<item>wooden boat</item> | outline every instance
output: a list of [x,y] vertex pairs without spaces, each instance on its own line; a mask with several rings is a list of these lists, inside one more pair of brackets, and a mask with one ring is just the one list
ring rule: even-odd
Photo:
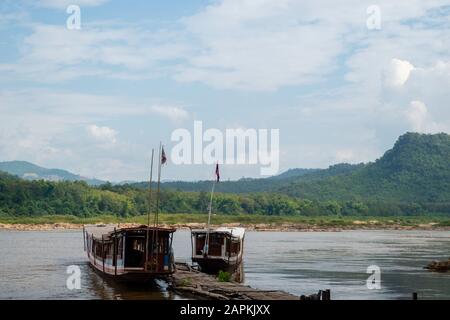
[[209,207],[208,208],[208,221],[206,229],[191,230],[192,254],[192,262],[197,263],[200,267],[202,271],[207,273],[216,274],[220,271],[229,272],[236,281],[243,281],[243,245],[245,233],[245,228],[228,228],[222,227],[214,229],[211,228],[211,221],[213,198],[215,186],[220,180],[219,165],[217,162],[215,170],[215,178],[212,185]]
[[214,229],[196,229],[191,230],[192,244],[192,261],[198,264],[203,272],[214,274],[216,274],[220,271],[225,271],[233,274],[237,272],[242,265],[243,257],[243,251],[245,232],[245,228],[229,228],[221,227]]
[[94,269],[104,275],[112,277],[118,280],[129,281],[146,281],[155,278],[166,276],[171,274],[175,271],[174,266],[174,258],[172,246],[173,234],[176,230],[171,228],[151,227],[144,225],[138,227],[122,228],[116,225],[89,225],[84,227],[83,231],[84,241],[84,247],[91,265]]
[[174,228],[163,228],[158,226],[159,203],[161,172],[162,166],[167,160],[162,143],[159,145],[158,177],[155,208],[153,226],[150,226],[150,214],[153,207],[152,196],[152,185],[154,150],[152,148],[149,187],[149,207],[147,225],[142,225],[138,227],[125,228],[114,225],[88,225],[83,228],[84,247],[91,265],[100,273],[114,278],[118,280],[131,281],[146,281],[151,279],[169,275],[175,272],[172,244]]

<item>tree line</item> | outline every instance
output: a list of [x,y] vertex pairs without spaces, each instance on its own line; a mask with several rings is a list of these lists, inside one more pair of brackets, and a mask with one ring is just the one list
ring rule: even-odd
[[[89,186],[84,182],[53,182],[40,180],[36,181],[28,181],[6,174],[0,173],[0,215],[17,216],[51,215],[55,214],[70,215],[85,217],[105,214],[116,215],[122,217],[144,215],[150,211],[154,212],[155,189],[153,192],[153,201],[149,201],[149,191],[144,189],[127,185],[117,186],[106,184],[96,187]],[[324,215],[345,216],[386,216],[440,214],[450,214],[450,202],[440,203],[421,203],[394,201],[368,200],[313,200],[271,192],[259,192],[242,194],[222,193],[215,194],[213,204],[213,212],[226,215],[241,214],[270,215],[274,216],[291,215],[320,216]],[[161,191],[160,198],[160,212],[167,213],[207,213],[209,202],[209,193],[205,191],[190,192],[166,189]]]

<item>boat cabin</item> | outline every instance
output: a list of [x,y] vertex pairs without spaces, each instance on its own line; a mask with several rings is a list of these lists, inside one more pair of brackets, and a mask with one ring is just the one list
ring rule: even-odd
[[243,244],[245,232],[245,228],[218,228],[210,230],[206,229],[191,230],[192,244],[192,261],[198,263],[203,271],[212,273],[216,273],[220,270],[233,272],[242,261],[243,255]]
[[132,278],[134,274],[138,278],[149,278],[153,276],[170,274],[174,272],[174,260],[172,246],[173,234],[176,230],[171,228],[148,227],[144,225],[138,227],[124,228],[120,228],[116,225],[92,225],[84,227],[84,247],[91,265],[101,272],[113,276],[127,276],[123,278]]

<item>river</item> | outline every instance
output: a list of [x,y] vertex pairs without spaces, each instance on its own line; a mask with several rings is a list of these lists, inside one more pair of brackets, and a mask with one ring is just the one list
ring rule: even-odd
[[[450,299],[450,273],[441,274],[428,272],[422,268],[432,260],[442,260],[450,257],[450,233],[442,231],[344,231],[340,232],[247,232],[245,240],[245,283],[255,288],[284,290],[297,295],[315,293],[320,289],[331,289],[332,299],[410,299],[412,292],[418,292],[419,299]],[[184,299],[167,290],[165,282],[160,281],[144,286],[124,286],[105,280],[90,268],[85,257],[81,231],[68,230],[64,231],[0,231],[0,299]],[[190,255],[189,231],[179,230],[174,235],[174,248],[176,260],[187,261]],[[78,265],[81,271],[81,288],[70,290],[66,287],[67,269],[71,265]],[[371,264],[380,268],[381,289],[368,289],[366,279],[370,276],[366,270]]]

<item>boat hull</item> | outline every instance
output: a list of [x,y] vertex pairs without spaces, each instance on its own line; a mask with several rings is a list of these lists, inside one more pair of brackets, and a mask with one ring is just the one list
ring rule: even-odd
[[219,258],[193,258],[192,260],[197,263],[200,267],[202,272],[213,274],[217,274],[220,271],[228,272],[233,273],[235,272],[239,265],[238,263],[234,262],[229,262],[226,260]]
[[148,273],[144,272],[141,273],[133,272],[122,273],[117,275],[104,272],[100,270],[91,264],[90,263],[90,267],[98,274],[106,279],[116,281],[122,283],[145,283],[150,282],[156,279],[160,279],[169,276],[170,274],[163,273],[163,274]]
[[112,266],[105,265],[105,267],[92,259],[93,258],[89,258],[89,264],[92,269],[98,274],[109,279],[114,280],[119,282],[130,283],[142,283],[151,281],[155,279],[163,278],[171,275],[174,271],[166,272],[159,272],[159,273],[142,270],[127,270],[122,267],[116,269]]

